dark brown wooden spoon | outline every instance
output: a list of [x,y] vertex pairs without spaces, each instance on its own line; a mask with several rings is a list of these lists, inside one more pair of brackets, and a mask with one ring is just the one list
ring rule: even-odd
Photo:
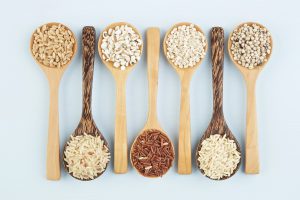
[[[226,134],[226,138],[233,140],[236,144],[237,148],[237,151],[241,153],[240,145],[228,127],[225,120],[223,112],[223,75],[224,53],[224,30],[220,27],[214,27],[211,31],[211,45],[212,67],[213,89],[213,115],[210,123],[207,129],[198,144],[196,154],[196,158],[197,166],[201,165],[198,160],[199,155],[198,153],[201,149],[202,143],[205,139],[209,138],[211,135],[218,134],[222,135]],[[233,176],[236,172],[240,165],[241,161],[240,159],[239,163],[231,175],[227,177],[223,177],[219,180],[224,180]],[[199,168],[202,173],[204,174],[203,170]]]
[[[104,141],[104,145],[108,147],[108,143],[103,136],[96,126],[92,116],[91,108],[92,92],[92,86],[94,66],[95,48],[96,40],[96,36],[94,27],[88,26],[83,28],[82,35],[82,41],[83,63],[83,83],[82,87],[83,91],[83,103],[82,116],[80,121],[77,127],[72,135],[75,136],[83,135],[85,133],[94,136],[99,136]],[[68,173],[73,177],[77,179],[82,181],[93,180],[93,179],[87,179],[85,180],[74,177],[72,173]],[[64,162],[64,166],[67,172],[70,172],[65,161]],[[94,179],[103,174],[104,171],[98,174]],[[65,143],[64,152],[68,144],[67,143],[70,139]],[[65,154],[63,154],[63,155],[65,159]],[[107,164],[105,168],[107,168]]]

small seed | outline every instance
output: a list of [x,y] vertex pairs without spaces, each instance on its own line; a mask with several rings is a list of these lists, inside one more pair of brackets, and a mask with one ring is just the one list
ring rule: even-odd
[[245,24],[239,28],[234,30],[232,35],[230,39],[232,42],[230,49],[234,59],[239,64],[249,69],[252,69],[262,64],[267,61],[267,56],[271,54],[271,36],[269,32],[264,28],[257,24]]

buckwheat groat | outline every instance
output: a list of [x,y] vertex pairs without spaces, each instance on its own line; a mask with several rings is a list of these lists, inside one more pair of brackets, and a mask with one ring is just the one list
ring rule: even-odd
[[265,28],[258,24],[246,24],[234,30],[232,34],[230,39],[232,42],[230,49],[234,60],[239,64],[249,69],[252,69],[262,64],[267,61],[268,55],[271,54],[271,36],[269,31]]

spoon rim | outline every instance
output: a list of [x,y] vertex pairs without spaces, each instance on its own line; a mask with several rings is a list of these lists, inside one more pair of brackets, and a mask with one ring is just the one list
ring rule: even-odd
[[[62,70],[66,68],[71,63],[75,56],[76,55],[78,46],[76,37],[73,31],[67,26],[61,23],[57,22],[50,22],[42,25],[35,29],[33,33],[31,34],[30,45],[30,52],[35,61],[40,67],[48,69],[58,70]],[[73,50],[73,55],[72,55],[70,60],[65,64],[60,67],[61,68],[56,67],[52,67],[44,65],[44,64],[39,62],[35,57],[32,51],[32,48],[34,40],[34,35],[36,31],[38,28],[42,28],[44,25],[49,26],[57,25],[61,25],[66,28],[66,29],[72,33],[74,41]]]
[[[172,141],[168,135],[167,135],[165,131],[160,128],[152,128],[146,127],[142,129],[135,138],[131,146],[129,156],[130,156],[130,160],[131,164],[136,171],[141,175],[147,178],[158,178],[164,176],[172,167],[173,166],[176,155],[174,146]],[[166,172],[164,173],[160,176],[148,176],[140,172],[133,163],[132,156],[132,154],[133,148],[136,143],[138,137],[145,133],[146,134],[148,133],[145,131],[152,131],[150,132],[157,131],[164,135],[169,141],[172,148],[172,150],[174,157],[171,162],[171,164]]]
[[178,23],[177,23],[172,26],[168,30],[165,34],[163,42],[163,48],[164,54],[168,62],[177,72],[184,71],[193,71],[199,67],[203,61],[205,57],[199,60],[194,66],[185,68],[181,68],[173,63],[168,57],[167,54],[167,46],[166,42],[169,35],[173,29],[179,26],[185,25],[188,26],[193,24],[197,31],[201,32],[203,34],[206,44],[204,50],[205,56],[206,56],[208,48],[208,44],[207,39],[203,30],[197,24],[189,22],[180,22]]
[[231,39],[233,32],[246,24],[249,25],[253,25],[253,24],[257,25],[261,28],[264,28],[268,31],[266,32],[272,33],[263,25],[257,22],[253,22],[249,21],[240,24],[236,26],[230,34],[228,39],[227,48],[229,56],[232,61],[235,65],[236,66],[241,70],[252,71],[259,70],[259,71],[263,69],[268,62],[272,54],[273,50],[273,41],[271,33],[270,35],[270,43],[271,47],[270,54],[267,54],[266,59],[268,60],[258,65],[252,69],[247,68],[236,62],[233,58],[232,52],[231,51],[231,47],[232,43]]
[[142,43],[139,50],[141,51],[140,56],[141,58],[143,51],[143,39],[141,34],[137,28],[131,24],[127,22],[114,22],[105,27],[102,32],[101,32],[99,37],[97,47],[98,45],[98,53],[102,61],[107,68],[111,70],[116,71],[126,72],[132,70],[137,64],[140,60],[139,60],[135,63],[127,66],[126,68],[125,66],[125,70],[122,70],[113,66],[113,62],[111,61],[105,61],[105,59],[103,59],[103,55],[101,46],[103,38],[103,33],[111,28],[114,28],[118,26],[126,25],[132,28],[134,31],[139,37],[140,40],[141,38]]

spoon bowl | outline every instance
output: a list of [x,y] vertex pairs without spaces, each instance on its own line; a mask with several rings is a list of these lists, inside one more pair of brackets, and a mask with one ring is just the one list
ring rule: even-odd
[[[167,32],[164,39],[163,45],[165,57],[166,57],[168,61],[175,70],[180,78],[181,84],[181,94],[180,117],[179,133],[178,150],[178,174],[192,174],[191,147],[191,142],[190,111],[190,96],[189,92],[190,84],[192,76],[196,70],[200,65],[204,59],[200,59],[193,67],[183,68],[178,67],[169,59],[167,55],[168,51],[167,46],[167,40],[169,35],[173,29],[183,25],[188,26],[192,24],[187,22],[184,22],[173,25]],[[200,32],[204,35],[204,33],[198,25],[194,25],[195,29]],[[207,48],[207,43],[205,38],[206,45],[204,50],[206,54]]]
[[[120,70],[119,68],[115,68],[113,65],[113,62],[109,61],[106,61],[103,56],[104,56],[102,50],[101,46],[103,39],[103,33],[108,31],[109,29],[113,29],[118,26],[126,25],[132,28],[135,33],[138,34],[140,39],[142,39],[142,37],[139,31],[132,25],[126,22],[116,22],[118,23],[113,23],[108,26],[104,29],[100,35],[98,43],[98,49],[99,55],[101,59],[104,64],[113,74],[116,73],[121,73],[122,75],[126,73],[128,73],[135,67],[138,62],[132,64],[125,68],[125,70]],[[143,43],[140,47],[141,55],[142,53],[143,47]]]
[[158,176],[148,175],[139,170],[135,163],[133,153],[134,155],[134,150],[136,145],[138,145],[137,142],[137,141],[139,137],[144,137],[149,136],[149,133],[161,134],[166,140],[167,143],[171,146],[170,148],[173,155],[175,154],[174,151],[175,153],[174,147],[171,140],[163,129],[158,125],[152,124],[152,122],[149,122],[148,120],[148,122],[135,139],[132,145],[130,152],[130,156],[131,164],[136,170],[139,174],[145,177],[150,178],[154,178],[161,177],[166,174],[171,167],[172,167],[174,160],[174,158],[171,162],[171,165],[169,165],[167,170],[165,172]]
[[[110,70],[113,75],[116,82],[116,114],[115,127],[114,150],[114,172],[118,174],[122,174],[127,172],[128,168],[128,157],[127,134],[126,110],[126,82],[128,75],[137,63],[130,65],[123,70],[114,67],[113,62],[107,61],[104,59],[101,46],[103,38],[103,33],[111,28],[114,28],[118,26],[127,25],[133,29],[136,34],[138,34],[140,39],[142,39],[142,36],[136,28],[130,24],[125,22],[117,22],[119,23],[114,23],[105,28],[99,37],[98,48],[99,55],[106,67]],[[141,55],[143,48],[143,43],[140,47]]]
[[[273,44],[272,37],[271,38],[271,53],[266,56],[267,61],[262,63],[261,64],[257,66],[252,69],[247,69],[249,68],[244,67],[235,60],[231,50],[232,42],[231,38],[233,34],[233,32],[231,32],[231,33],[228,40],[228,52],[230,57],[232,61],[236,66],[242,73],[242,74],[246,74],[251,72],[254,73],[259,73],[267,63],[269,60],[269,59],[271,56],[273,48]],[[245,22],[247,23],[243,23],[237,26],[234,30],[237,30],[246,24],[251,26],[252,25],[254,24],[260,26],[258,27],[265,28],[267,30],[264,26],[258,23],[254,22]]]
[[[109,147],[107,142],[100,131],[98,129],[93,119],[92,114],[91,108],[92,92],[92,86],[94,67],[95,48],[96,40],[95,35],[95,31],[94,27],[87,26],[83,28],[82,35],[82,41],[83,63],[83,83],[82,87],[83,91],[83,106],[81,119],[77,127],[72,135],[74,137],[86,134],[96,137],[99,136],[101,140],[103,140],[104,145],[108,148],[109,152]],[[65,144],[63,153],[64,166],[67,172],[74,178],[83,181],[87,181],[92,180],[98,177],[104,173],[107,167],[108,163],[107,163],[105,168],[102,172],[97,174],[93,179],[80,179],[74,176],[73,173],[69,173],[68,163],[65,160],[65,153],[68,143],[71,139],[71,136]]]
[[[259,161],[258,138],[257,124],[256,113],[256,100],[255,93],[256,81],[260,73],[265,66],[269,59],[272,53],[273,47],[273,43],[272,38],[270,35],[271,50],[270,54],[267,54],[267,61],[264,62],[257,66],[252,69],[247,69],[249,68],[244,67],[235,61],[231,51],[231,47],[232,43],[231,39],[233,32],[229,35],[228,44],[228,51],[231,59],[235,65],[239,70],[242,74],[246,83],[247,91],[247,105],[246,128],[246,145],[245,152],[246,150],[245,157],[245,172],[248,174],[258,174],[260,166]],[[262,28],[266,28],[264,26],[258,23],[254,22],[246,22],[233,29],[236,30],[245,24],[251,25],[255,24]]]
[[[226,138],[232,140],[233,140],[237,147],[237,151],[241,154],[241,148],[238,142],[231,131],[228,127],[224,119],[221,119],[220,115],[219,117],[213,118],[208,127],[201,138],[197,146],[196,151],[196,160],[197,166],[200,166],[200,163],[198,159],[199,155],[198,153],[201,149],[203,141],[208,138],[212,135],[217,134],[223,135],[226,134]],[[232,177],[239,169],[241,164],[241,159],[237,166],[233,171],[230,176],[224,177],[218,180],[225,180]],[[211,180],[217,180],[210,177],[205,175],[205,173],[203,169],[201,169],[198,167],[201,173]]]
[[[213,79],[213,115],[210,124],[197,145],[196,158],[197,165],[203,175],[205,175],[204,170],[199,167],[200,163],[198,159],[199,155],[198,153],[201,149],[203,141],[211,136],[211,135],[218,134],[222,136],[226,135],[226,138],[234,141],[237,147],[237,151],[241,154],[241,150],[240,146],[238,142],[228,127],[226,123],[225,118],[223,112],[223,75],[224,53],[224,32],[222,28],[218,27],[214,27],[211,32],[211,45],[212,63],[213,67],[212,71]],[[224,176],[219,180],[224,180],[229,178],[233,176],[238,170],[241,163],[241,158],[233,172],[228,176]],[[213,180],[211,177],[205,176]]]
[[[163,47],[165,56],[170,65],[172,66],[179,75],[179,76],[183,76],[185,74],[189,74],[194,72],[200,65],[203,61],[205,59],[201,59],[192,67],[184,68],[180,68],[177,66],[168,58],[167,53],[167,41],[168,37],[174,28],[176,28],[183,25],[188,26],[192,24],[193,23],[186,22],[182,22],[174,25],[166,32],[163,43]],[[201,28],[198,26],[194,24],[193,24],[196,30],[200,32],[204,35],[205,35]],[[208,46],[207,44],[204,51],[207,52]]]
[[77,50],[77,41],[74,34],[71,29],[70,29],[66,26],[60,23],[56,22],[49,22],[51,23],[47,23],[39,27],[41,29],[44,25],[49,26],[51,26],[56,25],[56,26],[60,25],[64,26],[67,30],[71,32],[74,37],[74,40],[75,42],[73,46],[73,54],[71,58],[66,64],[61,66],[60,68],[52,67],[47,66],[37,60],[34,55],[32,51],[32,49],[34,41],[34,34],[35,32],[32,34],[30,42],[30,51],[32,56],[39,66],[44,70],[55,70],[59,71],[63,70],[63,72],[72,61],[76,54]]
[[[90,121],[83,118],[82,117],[77,127],[72,135],[74,137],[86,134],[88,135],[92,135],[94,137],[100,136],[100,139],[103,140],[105,146],[109,149],[109,147],[108,143],[102,134],[97,127],[94,121],[95,120]],[[69,173],[69,168],[67,163],[65,160],[65,154],[63,154],[63,164],[66,171],[74,178],[81,181],[88,181],[93,180],[97,178],[103,174],[106,170],[108,165],[108,162],[106,165],[105,170],[100,173],[99,173],[92,179],[80,179],[74,176],[73,173]],[[63,152],[65,152],[68,145],[68,142],[71,141],[71,136],[66,142],[63,149]]]
[[[47,179],[52,180],[59,180],[60,176],[59,145],[59,120],[58,101],[59,87],[60,81],[64,72],[67,68],[67,67],[71,62],[76,54],[77,50],[77,42],[74,33],[66,26],[59,23],[54,22],[45,24],[47,26],[60,25],[64,26],[67,30],[71,32],[74,40],[73,50],[73,54],[70,60],[64,65],[59,68],[55,67],[49,67],[38,61],[35,57],[32,51],[33,47],[34,40],[34,36],[35,32],[32,34],[30,42],[30,51],[33,57],[37,63],[44,72],[47,78],[49,83],[50,95],[49,122],[48,133],[47,156],[47,162],[46,167],[47,165],[46,173]],[[39,29],[44,26],[43,24]]]
[[[109,147],[108,143],[102,134],[97,127],[94,121],[95,120],[89,120],[82,118],[81,119],[77,127],[72,135],[74,137],[84,135],[84,134],[91,135],[94,137],[100,136],[100,139],[103,140],[105,146],[109,149]],[[106,170],[109,163],[106,164],[105,170],[100,173],[99,173],[92,179],[80,179],[74,176],[73,173],[69,173],[69,169],[68,164],[65,160],[65,154],[63,154],[63,164],[66,171],[67,172],[74,178],[81,181],[90,181],[95,179],[101,176]],[[66,142],[63,149],[63,152],[65,152],[68,145],[68,142],[71,141],[71,136]]]

